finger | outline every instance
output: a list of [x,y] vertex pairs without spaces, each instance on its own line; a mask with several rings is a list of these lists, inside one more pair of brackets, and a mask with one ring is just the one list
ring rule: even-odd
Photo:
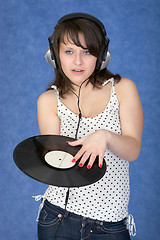
[[103,156],[100,156],[99,154],[99,167],[102,168],[103,164]]
[[84,141],[84,139],[78,139],[80,140],[70,141],[66,141],[69,145],[74,146],[82,145]]
[[87,152],[85,152],[82,157],[81,161],[79,162],[79,166],[82,167],[88,159],[91,153]]
[[75,162],[81,158],[85,152],[85,149],[84,151],[83,146],[77,153],[74,157],[72,161],[73,162]]
[[95,155],[97,154],[91,154],[87,167],[89,169],[92,167],[95,160],[97,156]]

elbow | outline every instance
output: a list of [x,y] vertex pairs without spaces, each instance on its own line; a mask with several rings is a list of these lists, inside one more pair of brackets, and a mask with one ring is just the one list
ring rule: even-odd
[[140,151],[141,147],[139,146],[137,147],[131,151],[132,155],[131,153],[128,159],[126,159],[130,162],[133,162],[138,159],[139,155],[140,155]]
[[132,157],[126,160],[130,161],[128,162],[133,162],[138,159],[139,155],[136,155]]

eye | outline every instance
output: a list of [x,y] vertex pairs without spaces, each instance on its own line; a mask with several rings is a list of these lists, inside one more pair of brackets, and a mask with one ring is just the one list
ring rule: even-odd
[[73,54],[73,51],[69,50],[66,50],[65,53],[71,55],[69,54]]
[[90,55],[90,54],[89,50],[86,50],[82,53],[85,55]]

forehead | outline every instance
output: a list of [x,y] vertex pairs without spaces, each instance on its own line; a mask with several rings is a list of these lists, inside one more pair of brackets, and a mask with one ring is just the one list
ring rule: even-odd
[[84,35],[82,35],[84,34],[80,32],[74,35],[70,35],[69,33],[64,35],[63,38],[62,40],[61,38],[61,43],[64,43],[66,45],[75,45],[79,47],[86,48],[87,48],[87,47]]

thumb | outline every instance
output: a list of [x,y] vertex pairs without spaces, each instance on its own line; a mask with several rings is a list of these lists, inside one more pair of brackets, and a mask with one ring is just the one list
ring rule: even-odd
[[84,141],[84,139],[78,139],[80,140],[71,141],[67,141],[68,144],[72,146],[75,146],[82,145]]

